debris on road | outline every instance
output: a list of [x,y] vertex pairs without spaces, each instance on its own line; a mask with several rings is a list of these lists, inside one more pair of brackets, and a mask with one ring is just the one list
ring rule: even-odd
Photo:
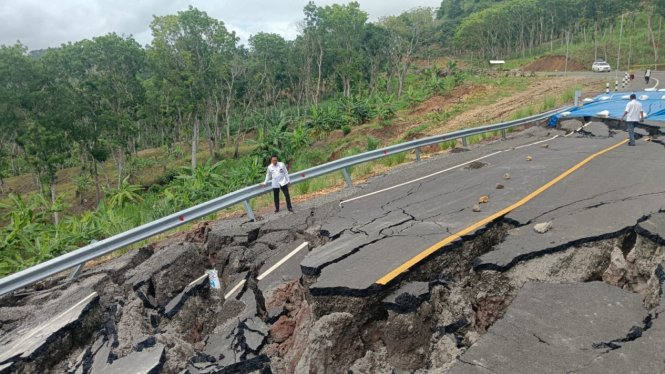
[[485,204],[489,202],[489,196],[485,195],[479,197],[479,204]]
[[505,186],[502,184],[496,184],[495,187],[497,189],[504,189]]
[[534,225],[533,229],[538,233],[543,234],[552,229],[553,223],[552,221],[547,221],[549,222],[545,222],[539,223]]
[[479,204],[475,204],[472,208],[473,212],[481,212],[481,208]]

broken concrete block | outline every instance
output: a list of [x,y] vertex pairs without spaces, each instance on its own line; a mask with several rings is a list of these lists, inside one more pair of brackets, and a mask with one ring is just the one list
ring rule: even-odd
[[182,307],[189,297],[195,294],[201,289],[209,285],[208,278],[206,274],[189,283],[182,292],[172,299],[169,302],[164,308],[164,315],[169,318],[173,318],[178,312]]
[[56,337],[67,330],[77,329],[86,317],[95,307],[99,305],[99,295],[95,292],[92,293],[52,319],[47,321],[31,330],[25,332],[13,339],[9,339],[9,344],[0,346],[0,363],[4,363],[11,360],[14,361],[19,358],[25,360],[33,360],[37,354],[41,354],[53,344],[57,344],[58,340]]
[[481,210],[480,206],[479,204],[475,204],[472,208],[473,212],[480,212]]
[[111,353],[112,347],[110,342],[106,341],[102,347],[95,353],[93,351],[90,373],[93,374],[101,373],[103,369],[107,367],[110,363],[111,359]]
[[618,287],[622,287],[626,282],[625,276],[627,272],[627,264],[628,264],[623,255],[623,253],[619,247],[614,247],[611,253],[610,260],[610,264],[605,272],[603,273],[602,278],[604,282]]
[[136,344],[135,349],[135,351],[140,352],[144,350],[145,349],[154,347],[157,343],[156,339],[153,335],[140,342]]
[[[496,322],[476,343],[463,353],[448,371],[452,374],[475,373],[540,373],[545,372],[624,373],[632,370],[613,370],[596,366],[603,363],[601,358],[610,354],[602,341],[617,345],[617,353],[621,355],[630,344],[630,333],[644,327],[649,314],[642,304],[641,296],[600,282],[555,284],[532,282],[524,285],[501,319]],[[642,364],[641,356],[631,355],[621,357],[628,367]],[[651,360],[662,368],[662,358],[653,358],[653,352],[647,352]],[[643,373],[659,371],[641,369],[633,371]],[[654,346],[654,340],[645,340],[645,345]],[[481,367],[468,363],[480,363]],[[593,370],[584,370],[592,365]]]
[[489,196],[485,195],[481,196],[480,196],[479,200],[479,204],[484,204],[489,202]]
[[98,374],[117,374],[136,373],[155,374],[159,373],[165,360],[165,348],[163,345],[159,344],[153,348],[144,350],[140,352],[134,352],[122,358],[115,360],[112,364],[105,367]]
[[543,234],[552,229],[553,223],[552,221],[548,221],[548,222],[539,223],[535,225],[534,225],[533,229],[538,233]]
[[7,362],[9,363],[1,364],[0,365],[0,374],[10,373],[12,370],[12,366],[15,364],[12,362]]
[[409,313],[414,311],[425,301],[429,298],[430,293],[429,282],[410,282],[403,285],[398,289],[383,300],[382,303],[387,309],[400,313]]

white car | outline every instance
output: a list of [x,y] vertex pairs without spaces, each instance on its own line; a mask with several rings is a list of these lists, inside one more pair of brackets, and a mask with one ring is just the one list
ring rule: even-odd
[[592,64],[592,71],[597,72],[608,72],[612,71],[610,66],[607,62],[603,61],[597,61]]

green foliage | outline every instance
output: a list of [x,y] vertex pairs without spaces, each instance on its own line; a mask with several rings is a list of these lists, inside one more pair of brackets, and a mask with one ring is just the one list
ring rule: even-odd
[[370,163],[366,163],[356,166],[353,171],[353,176],[360,178],[364,177],[373,173],[374,169],[373,163],[369,162]]
[[6,223],[0,230],[0,277],[26,267],[49,259],[57,255],[65,252],[79,245],[96,231],[83,222],[77,223],[80,229],[75,231],[76,235],[61,235],[70,231],[71,221],[65,221],[56,226],[51,223],[51,214],[61,209],[49,203],[42,195],[34,195],[26,202],[19,196],[12,194],[9,198],[9,202],[0,206],[4,213],[1,218]]
[[311,181],[310,180],[306,180],[296,184],[296,190],[299,194],[303,195],[307,194],[310,190],[311,185]]
[[121,208],[130,203],[136,204],[142,201],[142,196],[138,193],[142,190],[142,186],[138,185],[134,185],[129,183],[129,175],[123,179],[121,184],[118,188],[107,193],[108,197],[108,203],[110,208],[120,207]]
[[292,125],[292,119],[281,111],[275,118],[275,122],[265,127],[258,130],[257,140],[250,140],[249,143],[255,146],[253,154],[260,159],[268,161],[272,155],[276,155],[282,160],[288,163],[293,160],[296,153],[305,148],[312,142],[311,135],[311,129],[302,124],[299,124],[289,131],[289,126]]
[[555,97],[547,96],[543,99],[543,101],[539,111],[544,112],[556,108],[557,102]]
[[367,136],[366,141],[366,150],[368,151],[372,151],[377,149],[380,143],[380,140],[375,138],[371,136]]
[[429,126],[429,124],[425,123],[424,123],[417,126],[413,127],[406,131],[407,132],[403,135],[403,139],[407,139],[410,140],[422,134],[422,132],[426,130]]
[[[455,33],[455,42],[458,47],[476,54],[483,59],[505,57],[521,53],[522,57],[543,43],[558,42],[575,30],[584,30],[584,33],[593,33],[593,27],[600,28],[606,27],[622,12],[630,9],[634,4],[626,0],[601,0],[595,1],[573,0],[508,0],[469,14],[461,22]],[[553,22],[543,22],[544,18]]]
[[351,127],[348,125],[344,125],[342,128],[343,135],[345,136],[349,134],[350,134],[351,130]]
[[513,114],[511,119],[516,120],[514,119],[519,119],[535,115],[538,111],[532,106],[525,106],[527,107],[522,107],[516,111]]
[[457,143],[457,141],[455,140],[450,140],[452,141],[447,141],[439,144],[439,148],[443,151],[445,151],[449,149],[453,149],[456,147]]
[[406,160],[407,155],[406,152],[401,152],[381,159],[382,164],[386,166],[387,167],[391,167],[404,163]]

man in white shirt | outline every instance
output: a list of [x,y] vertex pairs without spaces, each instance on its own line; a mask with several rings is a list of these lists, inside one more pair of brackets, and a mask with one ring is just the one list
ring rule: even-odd
[[263,186],[267,185],[268,181],[272,181],[271,185],[273,190],[275,209],[275,213],[279,212],[279,191],[281,189],[285,197],[288,211],[293,213],[288,187],[290,181],[287,168],[284,163],[278,161],[278,157],[274,154],[271,158],[271,162],[267,169],[266,177]]
[[636,100],[636,95],[631,93],[630,97],[630,101],[627,105],[624,113],[621,119],[622,121],[625,119],[627,123],[627,128],[629,136],[629,146],[635,146],[635,140],[634,129],[636,125],[640,122],[644,121],[644,114],[642,104]]

